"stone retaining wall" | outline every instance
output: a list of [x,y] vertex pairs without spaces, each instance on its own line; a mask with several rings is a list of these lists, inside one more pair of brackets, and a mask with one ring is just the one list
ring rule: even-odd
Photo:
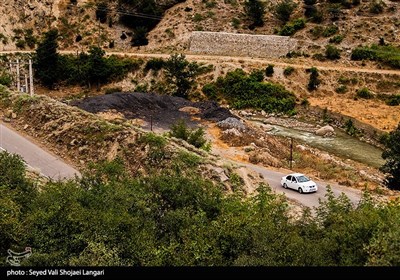
[[235,56],[264,57],[278,57],[286,55],[289,52],[295,50],[298,41],[287,36],[267,35],[259,35],[243,34],[220,32],[207,32],[195,31],[191,33],[189,52],[196,54]]

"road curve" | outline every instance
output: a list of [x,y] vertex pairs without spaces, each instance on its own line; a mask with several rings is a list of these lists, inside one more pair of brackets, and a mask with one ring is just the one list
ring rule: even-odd
[[58,180],[74,178],[75,175],[80,176],[80,172],[75,169],[64,162],[23,137],[16,132],[0,123],[0,150],[5,150],[11,153],[19,154],[25,161],[29,168],[39,171],[43,175],[54,180]]
[[335,184],[328,184],[317,180],[313,180],[318,184],[318,191],[314,193],[305,194],[301,194],[294,190],[288,189],[284,189],[280,184],[281,177],[282,177],[288,174],[270,170],[256,165],[244,163],[239,163],[239,164],[255,171],[263,175],[263,176],[266,181],[275,192],[279,194],[283,194],[290,199],[294,200],[306,206],[311,208],[318,207],[321,201],[326,201],[325,196],[327,192],[326,189],[327,185],[330,185],[333,192],[335,196],[339,196],[342,192],[349,198],[353,205],[357,205],[361,198],[361,191],[353,188],[345,187]]

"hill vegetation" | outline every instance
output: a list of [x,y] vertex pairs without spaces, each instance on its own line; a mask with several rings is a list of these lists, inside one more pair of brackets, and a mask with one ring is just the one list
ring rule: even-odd
[[4,215],[0,222],[0,247],[3,262],[6,258],[4,254],[10,248],[16,251],[28,245],[32,247],[33,255],[23,261],[22,265],[53,266],[78,265],[83,266],[111,265],[116,266],[180,266],[184,265],[209,266],[219,265],[254,266],[328,266],[399,265],[398,245],[399,239],[400,204],[396,202],[388,203],[374,203],[366,193],[361,203],[354,208],[345,196],[336,197],[328,190],[326,202],[322,202],[313,215],[307,209],[296,220],[289,215],[288,208],[282,197],[273,194],[268,186],[260,184],[255,195],[249,198],[239,191],[228,194],[224,192],[220,186],[198,176],[195,172],[199,158],[183,154],[175,159],[170,166],[149,175],[132,177],[118,159],[89,166],[82,178],[63,182],[50,182],[39,185],[25,176],[25,169],[20,157],[2,152],[0,156],[2,197],[0,203]]

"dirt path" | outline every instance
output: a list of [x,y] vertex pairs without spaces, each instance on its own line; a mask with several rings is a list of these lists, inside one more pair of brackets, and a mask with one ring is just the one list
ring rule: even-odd
[[[314,61],[313,63],[301,64],[282,62],[278,59],[255,58],[251,57],[223,56],[185,54],[186,58],[193,61],[201,62],[234,63],[240,64],[245,63],[255,63],[263,65],[273,64],[276,66],[286,67],[291,66],[298,69],[307,69],[314,66],[321,70],[345,72],[374,73],[393,75],[400,75],[400,70],[378,69],[353,67],[339,66],[328,63],[322,63],[318,61]],[[121,52],[105,52],[109,55],[113,55],[143,58],[169,58],[171,54],[153,53],[143,53]],[[28,53],[32,53],[35,51],[0,51],[0,55],[5,54]],[[76,50],[72,51],[68,50],[61,50],[60,54],[76,54]]]

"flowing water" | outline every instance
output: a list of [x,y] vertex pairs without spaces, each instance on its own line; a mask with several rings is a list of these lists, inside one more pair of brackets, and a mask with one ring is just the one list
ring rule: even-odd
[[378,168],[385,162],[382,158],[382,150],[376,147],[350,136],[339,130],[335,129],[336,137],[325,137],[318,136],[313,133],[298,130],[277,125],[270,125],[273,129],[267,133],[287,137],[292,137],[311,146],[328,152],[329,153],[333,154],[345,159],[350,159]]

